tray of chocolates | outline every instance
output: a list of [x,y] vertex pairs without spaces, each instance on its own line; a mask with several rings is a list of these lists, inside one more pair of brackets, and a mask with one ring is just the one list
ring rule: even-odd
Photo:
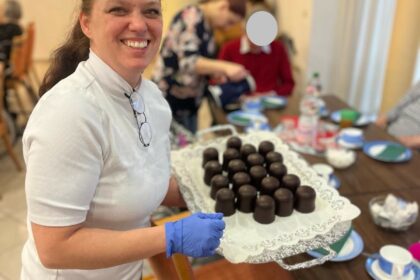
[[173,172],[178,180],[182,194],[191,212],[223,212],[226,228],[218,252],[231,262],[261,263],[275,261],[287,269],[294,269],[308,267],[334,257],[334,252],[321,260],[314,260],[309,263],[288,265],[283,262],[284,258],[322,247],[327,247],[342,237],[350,229],[351,221],[360,214],[360,210],[343,197],[312,169],[309,164],[272,132],[255,132],[244,135],[236,135],[199,142],[177,151],[172,151],[172,160]]

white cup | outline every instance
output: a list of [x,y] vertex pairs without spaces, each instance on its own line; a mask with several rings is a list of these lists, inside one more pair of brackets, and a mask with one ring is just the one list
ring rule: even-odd
[[334,170],[333,169],[330,165],[321,163],[316,163],[318,164],[313,164],[312,167],[315,171],[316,173],[322,177],[328,182],[331,180],[333,173]]
[[361,129],[355,128],[345,128],[340,131],[340,138],[345,142],[350,144],[354,144],[356,145],[362,142],[363,140],[363,132]]
[[413,264],[413,258],[410,252],[404,248],[399,246],[393,245],[386,245],[381,248],[379,253],[380,255],[379,262],[379,266],[384,273],[392,279],[399,279],[408,275],[409,274]]

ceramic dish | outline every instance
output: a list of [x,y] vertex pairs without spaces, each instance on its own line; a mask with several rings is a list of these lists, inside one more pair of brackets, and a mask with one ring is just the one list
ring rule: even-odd
[[363,147],[363,141],[361,141],[357,143],[351,143],[347,142],[339,136],[337,138],[337,143],[344,148],[351,149],[359,149]]
[[[369,117],[365,115],[360,115],[360,116],[353,125],[354,126],[359,126],[357,127],[369,125],[368,124],[372,122],[371,121]],[[334,123],[339,123],[341,119],[341,110],[339,110],[331,113],[330,117],[332,121],[336,122]]]
[[409,149],[396,142],[388,141],[373,141],[366,143],[363,147],[363,152],[370,157],[379,161],[395,163],[400,162],[404,162],[410,160],[412,156],[412,151]]
[[264,123],[268,123],[268,122],[267,118],[263,115],[259,113],[254,113],[242,111],[234,111],[236,112],[229,113],[227,116],[227,120],[232,124],[245,127],[250,126],[254,123],[257,122]]
[[[368,257],[365,263],[365,268],[370,276],[374,279],[377,280],[391,280],[391,277],[389,276],[384,272],[382,270],[379,265],[379,257],[380,257],[378,253],[377,253]],[[413,265],[413,267],[407,276],[398,279],[402,280],[419,280],[420,278],[420,269],[417,265]]]
[[271,109],[282,108],[286,107],[287,103],[287,99],[285,97],[277,96],[263,96],[265,97],[261,97],[261,103],[264,108]]
[[[337,256],[331,259],[330,261],[334,262],[338,262],[347,261],[353,259],[358,256],[362,253],[364,247],[364,243],[360,235],[354,230],[353,230],[350,235],[350,236]],[[316,251],[309,251],[308,254],[313,257],[318,258],[323,256],[324,255]]]
[[341,186],[341,182],[339,178],[334,174],[332,174],[328,184],[332,187],[336,189],[337,189]]

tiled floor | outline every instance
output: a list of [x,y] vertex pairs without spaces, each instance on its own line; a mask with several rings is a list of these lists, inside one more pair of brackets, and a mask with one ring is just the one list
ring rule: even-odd
[[[0,200],[0,280],[12,280],[19,279],[21,263],[20,258],[22,247],[27,237],[26,224],[26,207],[24,189],[24,172],[17,172],[14,165],[7,155],[3,154],[0,157],[0,194],[2,197]],[[13,148],[22,160],[20,142]]]

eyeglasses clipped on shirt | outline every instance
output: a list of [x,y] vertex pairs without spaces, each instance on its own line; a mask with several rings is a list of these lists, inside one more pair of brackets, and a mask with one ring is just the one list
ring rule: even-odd
[[147,122],[147,118],[145,112],[145,105],[143,99],[139,93],[134,92],[130,94],[124,92],[124,94],[129,100],[138,128],[139,134],[139,138],[144,147],[148,147],[150,145],[152,138],[152,132],[150,124]]

